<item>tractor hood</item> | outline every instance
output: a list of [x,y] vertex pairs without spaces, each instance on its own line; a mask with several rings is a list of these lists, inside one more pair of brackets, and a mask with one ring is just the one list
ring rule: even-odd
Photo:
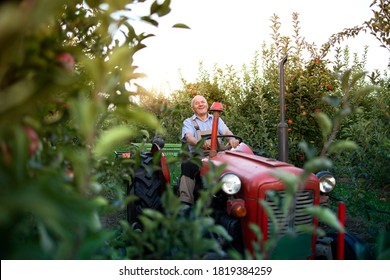
[[[242,183],[241,192],[246,198],[251,198],[255,199],[258,198],[260,188],[263,186],[278,184],[282,185],[281,181],[270,174],[270,170],[275,170],[280,169],[294,174],[298,174],[302,172],[302,169],[296,167],[290,164],[276,160],[255,155],[236,151],[224,151],[226,152],[221,152],[211,158],[205,158],[201,161],[204,163],[200,174],[205,174],[209,169],[208,164],[210,160],[214,165],[219,166],[223,164],[227,164],[224,172],[232,172],[240,178]],[[310,180],[317,180],[314,174]]]

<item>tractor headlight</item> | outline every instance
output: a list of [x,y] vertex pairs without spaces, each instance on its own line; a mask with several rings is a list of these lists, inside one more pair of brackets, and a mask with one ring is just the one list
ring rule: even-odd
[[232,173],[226,173],[221,177],[220,181],[222,184],[222,189],[226,194],[231,195],[238,193],[241,188],[241,181],[239,178],[239,177]]
[[336,180],[332,173],[331,173],[327,171],[323,171],[316,174],[316,175],[320,182],[320,191],[324,193],[328,193],[332,191],[334,188],[336,184]]

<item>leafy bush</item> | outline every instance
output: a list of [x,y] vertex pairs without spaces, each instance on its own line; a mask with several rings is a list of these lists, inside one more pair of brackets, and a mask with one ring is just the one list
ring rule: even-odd
[[[0,107],[0,192],[0,233],[2,238],[0,252],[2,259],[89,259],[100,258],[99,252],[113,232],[103,228],[99,216],[104,207],[109,206],[101,191],[106,187],[101,180],[102,173],[95,173],[105,162],[113,147],[138,134],[131,126],[123,126],[128,121],[145,125],[157,131],[159,124],[155,117],[137,106],[134,102],[129,102],[129,97],[136,95],[137,91],[128,91],[124,84],[142,75],[137,72],[132,58],[135,53],[144,47],[142,41],[152,34],[137,34],[127,20],[131,16],[127,12],[129,7],[122,1],[40,1],[8,1],[0,3],[0,45],[2,50],[0,64],[0,93],[2,101]],[[159,25],[152,17],[166,15],[169,11],[170,0],[160,4],[156,3],[143,20]],[[115,44],[112,31],[123,28],[123,44]],[[123,15],[118,19],[115,12],[119,12]]]

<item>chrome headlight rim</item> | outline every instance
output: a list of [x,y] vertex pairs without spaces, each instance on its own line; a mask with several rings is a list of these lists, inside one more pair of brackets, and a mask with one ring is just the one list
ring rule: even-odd
[[336,184],[336,180],[334,176],[331,172],[327,171],[320,171],[322,172],[318,172],[316,175],[320,182],[320,191],[323,193],[330,193],[335,188]]
[[241,187],[241,181],[239,177],[235,174],[231,172],[226,172],[228,173],[225,173],[221,176],[219,181],[220,181],[222,185],[221,187],[223,192],[227,194],[228,195],[232,195],[236,194],[240,191]]

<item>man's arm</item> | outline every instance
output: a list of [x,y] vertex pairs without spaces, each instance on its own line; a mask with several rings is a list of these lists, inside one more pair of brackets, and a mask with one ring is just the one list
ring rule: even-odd
[[[190,118],[183,120],[182,133],[182,140],[191,145],[193,145],[193,139],[191,140],[191,136],[196,140],[194,136],[192,135],[195,133],[195,129],[193,126],[192,122]],[[187,138],[189,138],[190,136],[190,139]]]
[[233,133],[228,129],[224,131],[223,130],[223,135],[233,135]]
[[191,133],[186,133],[184,137],[185,137],[186,143],[190,145],[195,146],[198,141]]
[[[193,135],[196,134],[196,130],[195,129],[191,118],[187,118],[183,123],[182,134],[183,135],[182,139],[185,140],[186,143],[191,146],[195,146],[200,139],[199,140]],[[210,146],[210,140],[207,140],[203,146],[202,148],[204,149],[208,149]]]
[[[200,141],[203,139],[197,139],[190,133],[186,133],[185,135],[185,139],[188,144],[194,146]],[[209,139],[207,140],[206,140],[202,147],[202,149],[209,150],[211,146],[211,140]]]

